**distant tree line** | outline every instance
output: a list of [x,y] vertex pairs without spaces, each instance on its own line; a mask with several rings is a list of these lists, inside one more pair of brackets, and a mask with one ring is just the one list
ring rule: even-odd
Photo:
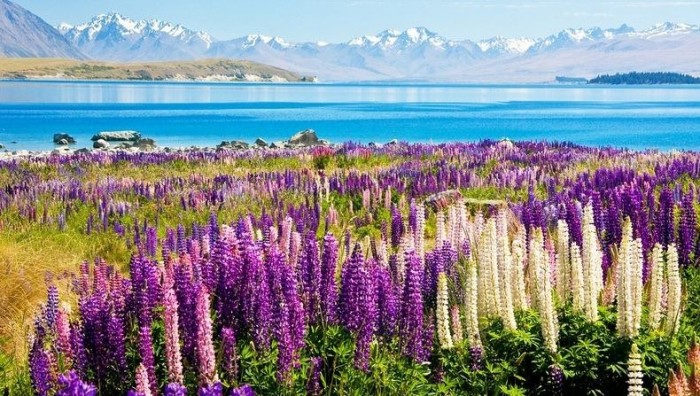
[[619,73],[612,75],[600,75],[588,81],[589,84],[608,84],[619,85],[623,84],[630,85],[653,84],[700,84],[700,78],[685,74],[670,72],[631,72],[629,73]]

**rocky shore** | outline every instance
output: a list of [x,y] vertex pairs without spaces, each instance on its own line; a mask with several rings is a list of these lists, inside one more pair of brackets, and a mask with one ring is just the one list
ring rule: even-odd
[[[54,134],[53,139],[55,146],[54,150],[9,150],[0,143],[0,160],[20,158],[47,157],[53,155],[68,155],[76,153],[103,152],[178,152],[189,151],[202,152],[260,150],[299,149],[318,147],[335,147],[330,141],[319,138],[316,132],[311,128],[294,133],[288,140],[267,142],[264,138],[258,138],[251,142],[236,140],[225,140],[214,146],[164,147],[158,146],[154,139],[142,136],[138,131],[127,130],[117,131],[102,131],[92,136],[89,143],[92,148],[83,147],[75,148],[79,144],[83,145],[87,142],[80,142],[68,133],[62,132]],[[389,145],[398,143],[395,139],[385,144]],[[370,143],[371,148],[380,144]]]

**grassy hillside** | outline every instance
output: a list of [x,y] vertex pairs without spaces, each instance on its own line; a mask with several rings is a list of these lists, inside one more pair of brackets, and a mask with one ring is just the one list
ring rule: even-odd
[[258,81],[307,81],[304,77],[292,72],[282,69],[249,61],[214,59],[198,61],[180,61],[141,63],[122,63],[90,62],[60,59],[26,58],[0,58],[0,78],[18,79],[31,78],[103,79],[112,80],[185,80]]

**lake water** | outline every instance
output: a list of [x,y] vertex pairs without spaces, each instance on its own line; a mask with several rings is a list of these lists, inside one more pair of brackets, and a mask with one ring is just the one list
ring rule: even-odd
[[223,140],[243,140],[251,142],[260,136],[269,142],[287,138],[297,131],[308,128],[315,129],[320,137],[332,141],[385,142],[395,138],[415,142],[471,141],[488,138],[499,138],[570,141],[587,145],[669,149],[700,149],[700,86],[631,87],[539,85],[285,84],[20,81],[0,81],[0,142],[10,149],[44,150],[53,148],[52,137],[55,132],[68,132],[78,140],[76,147],[91,147],[90,137],[99,131],[128,129],[140,131],[144,136],[154,138],[160,146],[216,145]]

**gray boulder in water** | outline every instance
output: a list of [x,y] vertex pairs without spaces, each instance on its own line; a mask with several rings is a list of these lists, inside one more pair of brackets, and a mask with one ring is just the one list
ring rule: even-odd
[[259,147],[267,147],[268,145],[266,141],[261,138],[257,138],[255,141],[255,144]]
[[288,142],[289,146],[315,146],[323,144],[320,142],[316,133],[313,129],[307,129],[297,133],[290,138]]
[[141,139],[141,134],[136,131],[132,131],[127,130],[123,131],[106,131],[100,132],[91,138],[92,141],[104,140],[109,142],[110,141],[128,141],[135,142]]
[[154,139],[148,138],[141,138],[133,144],[133,147],[135,147],[142,151],[150,151],[156,149],[156,143]]
[[107,148],[109,147],[109,143],[106,140],[102,139],[97,139],[93,144],[93,148],[98,149]]
[[75,144],[76,142],[75,138],[70,135],[66,133],[57,133],[53,135],[53,141],[55,144],[62,145]]
[[232,150],[246,149],[250,146],[249,145],[248,143],[243,141],[239,141],[233,140],[235,141],[223,141],[218,145],[217,146],[218,149],[234,149]]

